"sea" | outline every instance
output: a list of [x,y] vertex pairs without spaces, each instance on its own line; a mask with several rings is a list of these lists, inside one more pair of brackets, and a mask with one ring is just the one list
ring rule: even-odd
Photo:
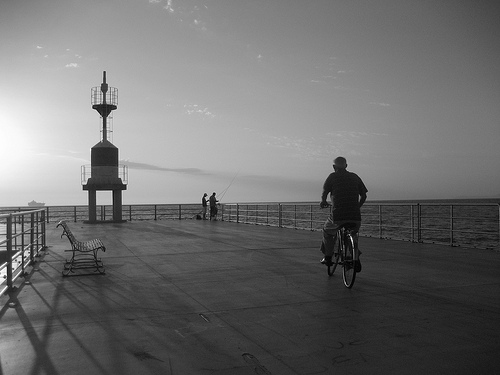
[[[500,234],[500,199],[462,199],[458,200],[424,200],[368,201],[362,208],[362,227],[359,236],[443,244],[499,250]],[[263,202],[238,204],[238,215],[236,215],[236,204],[224,204],[224,220],[266,225],[287,227],[299,229],[320,230],[329,212],[319,208],[318,202]],[[162,204],[160,205],[124,205],[123,214],[125,220],[139,220],[194,219],[201,209],[198,204],[176,205]],[[61,219],[72,221],[86,221],[87,206],[48,206],[51,223]],[[6,250],[6,224],[1,215],[13,210],[8,208],[0,208],[0,253]],[[101,213],[108,211],[108,217],[113,210],[109,207],[101,207]],[[19,233],[22,229],[17,225],[14,232]]]

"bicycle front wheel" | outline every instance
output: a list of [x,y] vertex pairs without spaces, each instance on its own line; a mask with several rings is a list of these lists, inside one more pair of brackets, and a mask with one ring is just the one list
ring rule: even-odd
[[342,250],[343,252],[343,277],[344,285],[348,288],[352,288],[355,280],[356,272],[355,267],[354,244],[353,237],[349,234],[345,234],[344,241],[344,246]]

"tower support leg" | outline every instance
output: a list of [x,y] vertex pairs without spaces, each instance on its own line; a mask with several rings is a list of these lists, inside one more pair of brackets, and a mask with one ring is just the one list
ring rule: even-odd
[[88,190],[88,202],[89,222],[91,223],[95,223],[96,221],[96,190]]
[[118,222],[122,221],[122,191],[120,190],[113,190],[113,221]]

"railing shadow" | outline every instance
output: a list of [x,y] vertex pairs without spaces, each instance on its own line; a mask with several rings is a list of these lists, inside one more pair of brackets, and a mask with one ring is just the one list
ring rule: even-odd
[[[15,310],[27,336],[31,343],[37,358],[31,370],[30,374],[35,374],[43,372],[50,374],[58,375],[59,374],[45,349],[47,346],[47,335],[44,334],[44,338],[39,339],[36,333],[36,328],[32,325],[30,320],[18,298],[25,287],[31,286],[30,278],[38,271],[38,267],[35,263],[29,273],[24,276],[24,281],[17,286],[15,286],[6,293],[9,297],[7,302],[0,311],[0,320],[2,319],[8,310],[13,309]],[[45,254],[42,254],[37,262],[42,261]],[[3,372],[0,361],[0,374],[4,373]],[[47,323],[46,327],[50,327],[51,325]],[[49,319],[53,319],[52,314]]]
[[[85,277],[64,278],[61,274],[64,258],[59,249],[55,252],[49,252],[39,261],[44,263],[44,267],[35,266],[20,284],[8,292],[9,300],[0,310],[0,321],[8,311],[14,310],[17,315],[19,327],[27,336],[33,352],[28,371],[23,372],[32,375],[44,374],[59,375],[65,373],[48,348],[53,346],[54,335],[64,338],[67,347],[78,348],[78,360],[74,363],[87,363],[89,371],[96,374],[109,375],[117,373],[128,373],[123,354],[133,356],[142,362],[146,359],[154,359],[153,363],[144,362],[141,366],[151,366],[152,374],[158,365],[169,366],[169,359],[155,357],[148,352],[154,348],[169,346],[157,326],[148,332],[146,345],[140,345],[129,331],[144,332],[143,315],[136,316],[136,312],[150,310],[153,316],[167,316],[167,311],[162,311],[162,306],[154,306],[159,299],[151,299],[151,305],[146,307],[138,303],[131,291],[137,287],[134,280],[130,280],[128,276],[115,271],[114,278],[101,276],[97,278]],[[79,330],[83,322],[87,322],[85,330],[96,330],[106,343],[106,351],[112,356],[111,367],[109,359],[103,362],[90,341],[86,340]],[[34,322],[33,312],[27,310],[20,297],[29,288],[30,292],[40,303],[39,312],[42,316]],[[157,293],[154,286],[148,286],[144,294]],[[77,311],[76,315],[68,315],[68,307]],[[127,321],[127,330],[123,330],[123,321]],[[71,322],[70,318],[77,318],[78,322]],[[4,372],[0,362],[0,375]],[[40,289],[37,285],[48,284]],[[50,289],[50,297],[46,294]]]

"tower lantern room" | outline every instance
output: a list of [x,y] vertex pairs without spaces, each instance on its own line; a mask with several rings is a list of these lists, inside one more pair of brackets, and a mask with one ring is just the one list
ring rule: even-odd
[[[112,222],[122,222],[122,191],[127,189],[126,181],[127,171],[125,166],[119,166],[118,148],[111,143],[108,139],[108,135],[110,131],[110,115],[112,111],[117,109],[118,99],[118,89],[109,86],[106,82],[106,73],[104,70],[103,75],[103,81],[100,86],[91,88],[91,101],[92,107],[100,114],[102,122],[102,137],[101,141],[91,148],[91,155],[90,178],[86,179],[87,173],[84,165],[82,168],[82,174],[83,190],[88,190],[89,204],[89,223],[97,223],[97,212],[96,191],[112,191],[113,197],[113,218]],[[101,216],[100,222],[104,220]],[[120,176],[120,169],[122,172]]]

